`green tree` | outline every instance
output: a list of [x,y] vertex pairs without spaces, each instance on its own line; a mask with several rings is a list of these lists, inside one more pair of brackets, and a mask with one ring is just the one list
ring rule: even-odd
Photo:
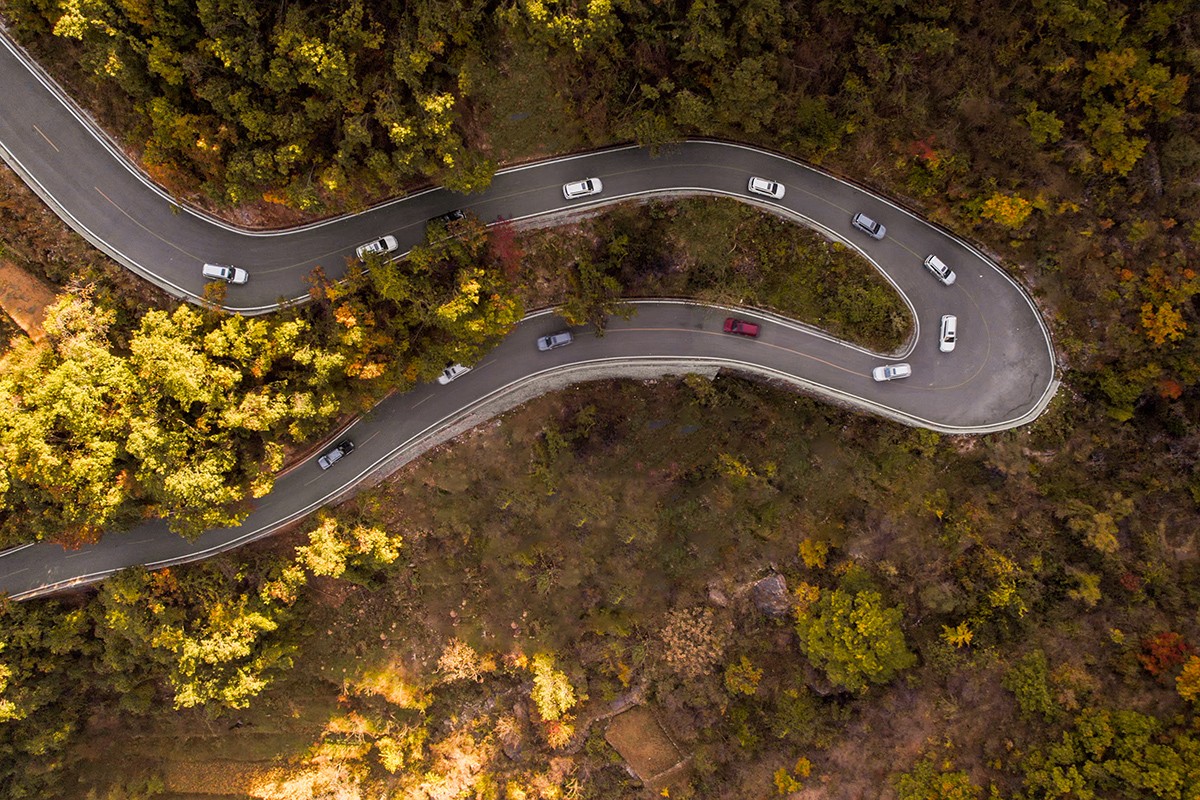
[[918,761],[911,770],[897,776],[893,781],[898,800],[978,800],[982,795],[982,789],[971,781],[970,777],[966,772],[954,769],[950,762],[939,764],[932,754]]
[[468,84],[460,68],[470,45],[475,43],[486,20],[481,0],[409,3],[401,12],[355,0],[338,0],[332,7],[304,2],[270,6],[238,0],[201,0],[195,4],[157,3],[150,6],[101,0],[71,0],[60,6],[29,0],[16,0],[27,27],[36,27],[28,18],[41,18],[53,35],[78,40],[83,68],[126,94],[142,117],[143,157],[153,170],[172,178],[177,172],[197,178],[214,195],[235,203],[260,197],[300,208],[319,208],[325,195],[344,196],[372,179],[382,189],[415,175],[442,176],[459,187],[485,187],[492,171],[489,161],[469,154],[457,126]]
[[383,307],[373,303],[385,317],[383,324],[391,332],[390,337],[401,341],[419,334],[422,338],[422,349],[409,353],[403,370],[406,380],[433,377],[449,362],[472,363],[518,322],[524,312],[501,265],[494,263],[489,250],[487,228],[476,219],[469,217],[456,224],[454,234],[414,247],[406,260],[374,265],[369,274],[369,281],[377,293],[391,304]]
[[348,570],[353,574],[362,571],[373,571],[395,561],[399,556],[400,537],[392,537],[379,527],[362,525],[345,525],[336,517],[325,512],[319,512],[316,517],[315,524],[308,535],[308,544],[297,547],[297,562],[316,575],[338,578],[343,576]]
[[908,650],[900,626],[902,616],[900,608],[885,606],[882,596],[872,589],[852,593],[840,589],[822,591],[818,600],[804,614],[799,614],[796,626],[801,649],[813,664],[823,669],[831,681],[851,691],[864,692],[870,684],[887,683],[897,674],[917,663],[914,654]]
[[1049,721],[1055,717],[1060,709],[1050,693],[1047,657],[1041,649],[1035,649],[1021,658],[1006,671],[1002,679],[1002,685],[1013,694],[1024,716],[1029,717],[1037,714]]
[[295,645],[290,642],[286,626],[288,603],[273,600],[247,587],[247,574],[227,572],[209,561],[202,566],[178,571],[164,570],[152,574],[140,568],[127,570],[105,581],[94,606],[96,633],[103,646],[98,668],[104,682],[120,695],[122,706],[134,712],[146,712],[161,689],[167,689],[176,708],[202,706],[213,710],[245,707],[282,670],[290,667]]
[[0,481],[4,506],[4,531],[10,541],[51,538],[71,544],[96,540],[103,529],[118,522],[126,511],[130,493],[125,471],[132,465],[123,447],[131,422],[131,403],[137,392],[137,382],[126,361],[113,353],[109,337],[114,314],[95,307],[87,294],[65,296],[47,311],[45,344],[20,343],[0,368],[0,402],[5,407],[0,433],[5,453]]
[[62,796],[60,780],[69,761],[68,750],[82,729],[83,717],[92,709],[90,692],[94,687],[87,615],[80,609],[69,609],[52,602],[15,603],[0,598],[0,794],[7,798],[36,798]]
[[1133,711],[1112,711],[1101,709],[1085,709],[1075,719],[1072,727],[1057,740],[1033,749],[1021,764],[1026,778],[1021,796],[1024,800],[1049,800],[1053,798],[1070,797],[1082,800],[1110,800],[1144,798],[1159,800],[1182,800],[1193,797],[1200,791],[1200,742],[1188,731],[1169,730],[1156,718]]
[[748,133],[756,133],[772,124],[779,101],[779,87],[774,77],[775,64],[773,58],[762,56],[742,59],[732,70],[724,70],[717,74],[713,90],[714,112],[718,119],[727,125],[735,126]]
[[1053,112],[1041,110],[1036,102],[1031,102],[1027,105],[1025,120],[1030,130],[1031,137],[1036,145],[1056,144],[1062,138],[1063,130],[1063,123]]
[[324,422],[341,409],[323,380],[340,381],[344,375],[330,372],[317,377],[297,378],[300,364],[313,358],[313,346],[304,342],[305,324],[295,320],[277,323],[227,316],[207,324],[200,312],[182,305],[171,313],[152,311],[144,315],[129,344],[129,364],[137,379],[138,393],[124,446],[136,465],[132,471],[142,496],[170,513],[170,526],[180,533],[193,534],[212,527],[239,523],[248,511],[246,500],[271,490],[273,472],[282,465],[283,449],[267,437],[305,430],[304,423]]
[[0,424],[0,440],[9,456],[0,469],[1,529],[11,540],[52,537],[69,544],[94,540],[103,531],[146,516],[167,516],[173,529],[186,534],[236,522],[244,516],[246,499],[268,492],[283,458],[283,439],[304,440],[340,412],[354,359],[336,352],[339,347],[363,349],[360,342],[314,342],[311,325],[298,317],[269,320],[215,314],[181,306],[172,312],[148,311],[131,334],[110,331],[115,316],[85,292],[65,295],[48,313],[46,343],[19,345],[0,367],[0,400],[10,412]]
[[1188,79],[1183,75],[1172,75],[1168,67],[1151,61],[1146,52],[1130,47],[1102,52],[1086,64],[1087,73],[1082,88],[1084,118],[1081,126],[1099,157],[1102,171],[1122,176],[1127,175],[1145,151],[1150,139],[1140,134],[1151,120],[1164,121],[1180,113],[1180,105],[1187,89]]
[[[569,290],[565,300],[558,310],[558,314],[571,325],[582,325],[591,324],[601,336],[611,315],[628,316],[632,313],[633,307],[621,301],[620,296],[622,287],[618,279],[586,254],[582,254],[568,274]],[[618,241],[610,244],[610,259],[614,250],[623,254],[625,245]]]
[[580,55],[601,48],[615,37],[621,28],[619,18],[616,14],[611,0],[592,0],[587,3],[574,3],[567,0],[519,0],[517,6],[523,14],[523,19],[533,40],[551,48],[569,49]]

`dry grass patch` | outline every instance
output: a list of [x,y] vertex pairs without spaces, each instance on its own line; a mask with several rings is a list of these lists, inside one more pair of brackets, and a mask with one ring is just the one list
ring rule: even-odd
[[420,685],[410,668],[398,656],[390,656],[381,661],[377,660],[373,665],[362,665],[358,673],[347,679],[347,685],[356,693],[362,695],[372,694],[381,697],[391,704],[405,709],[424,710],[432,700],[427,689]]
[[684,757],[659,723],[651,709],[646,706],[637,706],[611,719],[605,733],[606,740],[625,760],[643,782],[649,786],[659,777],[683,761]]

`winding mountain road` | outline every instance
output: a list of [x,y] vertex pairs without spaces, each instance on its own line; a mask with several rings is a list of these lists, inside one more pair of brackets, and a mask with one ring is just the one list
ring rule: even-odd
[[[982,433],[1025,425],[1043,411],[1058,387],[1054,351],[1047,328],[1027,294],[999,267],[968,244],[888,201],[832,176],[771,152],[729,143],[690,140],[656,152],[627,146],[501,170],[487,191],[470,197],[435,188],[350,216],[284,231],[247,232],[180,205],[140,173],[24,53],[0,35],[0,75],[6,99],[0,111],[0,155],[72,227],[123,265],[182,299],[197,300],[204,287],[199,268],[206,261],[237,264],[251,272],[248,284],[228,288],[228,310],[258,315],[307,297],[305,278],[316,265],[337,278],[358,244],[387,233],[396,236],[403,252],[422,240],[426,219],[455,208],[467,209],[486,221],[578,212],[639,197],[698,194],[734,197],[815,229],[862,252],[906,299],[916,322],[915,335],[899,354],[875,354],[788,319],[741,309],[736,314],[763,323],[759,339],[730,336],[720,330],[729,309],[683,301],[646,301],[631,320],[614,320],[603,339],[577,329],[574,345],[550,352],[537,352],[533,339],[565,326],[548,312],[529,316],[471,372],[448,386],[428,385],[384,401],[345,433],[358,445],[351,457],[323,473],[312,459],[285,473],[240,528],[207,531],[197,542],[185,542],[157,521],[73,552],[46,543],[0,552],[0,590],[20,599],[96,581],[132,564],[159,566],[193,561],[262,537],[390,472],[429,447],[533,395],[574,381],[621,375],[641,377],[725,368],[758,375],[912,425],[953,433]],[[565,202],[561,185],[592,175],[604,181],[602,195]],[[937,345],[938,319],[945,313],[958,315],[958,349],[941,354]],[[876,384],[870,368],[896,360],[909,361],[914,375],[905,380]],[[788,189],[779,202],[747,193],[747,181],[755,175],[779,181]],[[850,227],[851,215],[861,210],[888,226],[887,238],[877,241]],[[943,286],[921,264],[933,252],[959,275],[953,286]]]

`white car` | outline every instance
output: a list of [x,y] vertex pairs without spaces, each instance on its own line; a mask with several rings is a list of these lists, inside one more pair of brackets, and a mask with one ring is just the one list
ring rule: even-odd
[[852,219],[852,225],[875,239],[879,240],[883,239],[886,234],[885,226],[861,212],[856,214]]
[[359,246],[355,251],[357,256],[360,260],[364,260],[371,255],[383,255],[394,252],[398,249],[399,245],[397,240],[394,236],[388,235]]
[[895,380],[909,377],[913,371],[908,363],[898,363],[889,365],[880,366],[873,369],[872,376],[875,381],[880,382]]
[[955,349],[956,341],[956,328],[957,320],[955,315],[943,315],[940,322],[939,349],[942,352],[951,352]]
[[758,177],[752,177],[749,182],[748,186],[749,192],[777,199],[782,199],[785,194],[785,187],[781,184],[777,182]]
[[229,265],[225,265],[209,263],[205,263],[202,268],[202,273],[205,278],[212,280],[222,280],[230,284],[243,284],[247,282],[248,278],[248,273],[243,269]]
[[953,285],[956,279],[955,273],[942,261],[935,255],[930,254],[925,260],[924,264],[944,285],[949,286]]
[[437,378],[437,384],[445,385],[472,370],[471,368],[458,364],[452,364],[445,369]]
[[564,184],[563,190],[564,197],[569,200],[591,195],[599,194],[603,189],[603,184],[599,178],[590,178],[580,181]]

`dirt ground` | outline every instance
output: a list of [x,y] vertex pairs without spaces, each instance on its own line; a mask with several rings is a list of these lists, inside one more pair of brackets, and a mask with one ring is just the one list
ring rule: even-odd
[[621,755],[647,787],[655,786],[661,777],[681,761],[684,757],[659,724],[652,711],[647,706],[637,706],[615,717],[607,727],[605,738]]
[[0,259],[0,307],[36,342],[45,336],[43,324],[47,307],[54,302],[56,296],[53,287],[12,262]]

